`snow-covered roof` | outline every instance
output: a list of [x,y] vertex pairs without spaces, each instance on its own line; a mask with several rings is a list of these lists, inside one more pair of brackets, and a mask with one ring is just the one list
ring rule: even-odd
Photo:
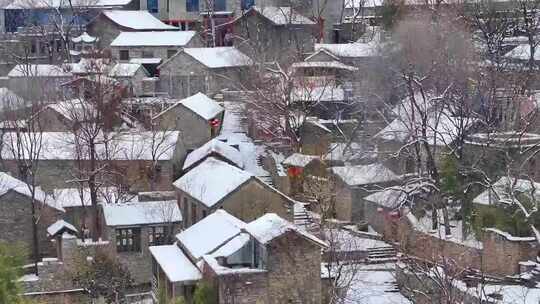
[[[172,159],[178,139],[179,131],[162,131],[158,132],[142,131],[133,132],[129,132],[112,132],[106,133],[107,137],[106,142],[103,135],[98,136],[98,142],[96,146],[96,152],[98,159],[121,160],[168,160]],[[44,160],[72,160],[77,159],[77,151],[75,143],[75,135],[71,132],[44,132],[39,134],[35,133],[26,133],[25,139],[31,140],[37,138],[41,138],[41,147],[39,159]],[[10,132],[5,132],[3,136],[4,143],[10,143],[1,151],[3,159],[13,159],[17,152],[15,149],[17,138],[17,134]],[[89,154],[83,149],[82,153],[79,157],[86,158]]]
[[[530,60],[531,56],[531,49],[529,44],[520,44],[516,46],[516,47],[505,54],[504,57],[510,59],[522,61],[526,61]],[[538,61],[540,60],[540,51],[536,48],[534,53],[533,60]]]
[[248,56],[244,54],[237,49],[233,47],[216,47],[214,48],[185,48],[183,51],[190,56],[204,65],[209,68],[220,68],[237,67],[246,66],[250,64],[251,60]]
[[173,183],[175,187],[181,190],[210,208],[214,206],[231,193],[252,178],[253,175],[227,163],[216,159],[211,156],[197,166],[189,171],[183,176]]
[[50,236],[54,236],[59,232],[63,230],[69,230],[72,234],[76,234],[78,231],[73,225],[63,220],[58,220],[47,228],[47,232]]
[[171,245],[155,246],[149,247],[150,252],[165,274],[170,282],[194,282],[200,280],[202,276],[199,270],[189,259],[176,244]]
[[224,244],[216,250],[211,253],[212,257],[228,257],[235,253],[245,246],[251,239],[250,234],[246,233],[239,233],[239,234]]
[[326,243],[315,236],[303,230],[291,223],[273,213],[268,213],[264,215],[246,225],[245,230],[255,238],[259,242],[262,244],[266,244],[275,239],[291,231],[297,233],[320,246],[327,247]]
[[213,251],[222,245],[227,241],[239,234],[246,225],[244,222],[231,215],[225,211],[220,209],[212,213],[200,221],[180,233],[176,235],[176,238],[194,259],[199,259],[204,255]]
[[379,191],[371,194],[363,198],[364,200],[368,201],[373,202],[381,206],[388,208],[396,208],[403,204],[407,201],[408,197],[404,191],[396,189],[384,189],[386,190]]
[[[4,172],[0,172],[0,196],[4,195],[10,191],[13,191],[20,194],[30,198],[32,195],[30,189],[28,185],[22,181]],[[65,211],[61,206],[57,206],[56,202],[52,198],[47,196],[45,192],[39,187],[34,188],[34,199],[39,202],[46,204],[51,207],[55,209],[61,211]]]
[[383,6],[383,1],[381,0],[347,0],[345,3],[345,8],[349,9],[356,8],[366,8],[379,7]]
[[535,201],[540,201],[540,183],[524,179],[520,179],[510,178],[506,176],[503,176],[492,185],[491,188],[487,189],[473,199],[473,203],[484,205],[493,205],[498,203],[505,204],[512,204],[515,199],[520,200],[516,195],[524,195]]
[[65,0],[41,0],[37,1],[19,0],[15,0],[13,1],[8,1],[8,3],[4,5],[0,5],[0,8],[11,9],[43,9],[66,8],[74,7],[95,8],[101,8],[122,7],[130,3],[133,0],[71,0],[73,1]]
[[99,38],[91,36],[86,32],[83,32],[82,34],[76,37],[74,37],[70,40],[75,43],[82,43],[80,42],[87,43],[93,43],[99,40]]
[[309,164],[312,161],[319,158],[318,156],[301,154],[302,153],[293,153],[293,154],[286,158],[282,163],[282,164],[287,166],[302,167],[302,168]]
[[[253,6],[249,9],[257,12],[270,21],[276,25],[286,25],[290,24],[299,25],[315,25],[316,23],[308,18],[300,14],[296,11],[290,7],[285,7],[267,6],[261,7],[257,6]],[[248,14],[249,10],[245,13]]]
[[332,44],[315,44],[315,52],[321,49],[325,49],[334,55],[338,57],[372,57],[379,56],[378,48],[378,44],[373,42],[368,43],[364,43],[354,42],[356,43]]
[[188,44],[197,33],[194,31],[146,31],[144,32],[122,32],[112,41],[111,46],[114,47],[147,46],[171,46],[182,47]]
[[[53,189],[53,196],[57,203],[59,205],[65,208],[74,207],[86,206],[90,206],[91,204],[90,192],[89,188],[65,188],[61,189]],[[105,204],[111,202],[118,202],[119,198],[118,197],[118,189],[115,187],[99,187],[97,192],[98,198],[98,202],[101,204]],[[83,198],[81,201],[81,192]]]
[[209,120],[215,117],[219,114],[223,112],[224,110],[218,103],[204,94],[200,92],[192,96],[186,98],[180,101],[181,104],[203,118]]
[[341,86],[333,87],[335,86],[326,85],[328,86],[306,87],[295,87],[291,93],[293,101],[318,101],[322,102],[326,101],[328,102],[339,101],[343,101],[345,98],[345,92]]
[[401,179],[400,177],[393,172],[382,164],[369,164],[371,165],[348,166],[336,167],[332,167],[331,171],[335,174],[349,186],[356,186],[393,181]]
[[[441,110],[427,114],[426,127],[426,139],[430,145],[444,146],[451,144],[460,134],[460,133],[473,126],[477,119],[452,115],[449,110]],[[405,142],[419,138],[423,139],[423,135],[419,133],[422,131],[423,120],[420,114],[408,113],[407,114],[396,118],[382,130],[377,133],[374,137],[380,139],[390,141]]]
[[240,151],[221,141],[220,140],[212,139],[204,145],[188,154],[184,163],[183,168],[184,170],[208,156],[212,154],[217,154],[237,165],[239,168],[243,168],[244,164]]
[[47,64],[18,64],[8,73],[7,77],[68,77],[72,76],[72,73],[68,71],[62,66]]
[[292,68],[318,68],[337,69],[351,71],[357,71],[358,69],[356,67],[344,64],[338,61],[309,61],[305,62],[297,62],[292,64]]
[[377,153],[376,149],[371,147],[354,142],[349,143],[331,143],[329,147],[328,151],[323,157],[324,160],[334,161],[349,162],[362,159],[374,159],[377,157]]
[[86,121],[91,118],[95,117],[95,109],[93,104],[77,99],[72,100],[67,100],[58,102],[53,104],[49,104],[46,108],[48,108],[56,112],[61,115],[66,119],[69,120]]
[[148,75],[142,64],[138,63],[117,63],[109,72],[109,76],[112,77],[132,77],[136,74],[138,70],[142,68],[145,72],[146,75]]
[[201,117],[206,120],[209,120],[214,118],[219,114],[223,112],[224,110],[218,103],[204,94],[200,92],[196,94],[181,100],[177,102],[173,105],[155,116],[154,117],[155,120],[172,109],[176,107],[181,105],[185,107]]
[[182,216],[177,203],[174,199],[170,201],[134,202],[119,204],[110,204],[102,205],[105,222],[107,226],[120,226],[141,225],[165,223],[180,222],[182,221]]
[[103,11],[102,14],[115,23],[123,27],[132,29],[137,30],[178,30],[178,28],[170,25],[168,25],[162,22],[147,11],[141,10],[111,10],[107,11]]
[[148,64],[157,64],[161,63],[162,59],[160,58],[131,58],[129,61],[129,63]]

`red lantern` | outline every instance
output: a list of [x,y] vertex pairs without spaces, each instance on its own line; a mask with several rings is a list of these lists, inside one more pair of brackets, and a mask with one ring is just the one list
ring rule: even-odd
[[218,119],[214,119],[210,120],[210,125],[213,127],[218,127],[220,124],[220,120]]
[[298,167],[289,167],[288,170],[288,175],[294,177],[298,176],[302,174],[302,168]]

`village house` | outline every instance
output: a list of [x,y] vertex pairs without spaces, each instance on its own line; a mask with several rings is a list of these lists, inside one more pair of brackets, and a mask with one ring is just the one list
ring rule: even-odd
[[190,227],[218,209],[224,209],[240,219],[248,221],[257,218],[266,213],[272,212],[288,219],[292,218],[292,209],[294,201],[252,174],[213,157],[210,157],[189,171],[173,183],[177,193],[178,202],[184,216],[184,227]]
[[233,47],[217,47],[213,48],[185,48],[179,51],[173,56],[158,66],[160,78],[160,86],[162,91],[166,92],[173,97],[185,97],[197,92],[201,92],[211,96],[226,88],[233,88],[239,85],[244,80],[246,69],[251,61],[248,56]]
[[291,194],[303,193],[312,179],[317,180],[326,176],[326,165],[319,156],[313,155],[309,155],[298,153],[293,153],[282,161],[281,165],[287,172],[290,184],[289,188]]
[[160,129],[165,130],[176,130],[181,131],[182,141],[186,149],[191,150],[199,147],[218,135],[223,121],[223,117],[224,109],[215,101],[202,93],[198,93],[194,95],[178,101],[163,111],[152,117],[152,123]]
[[265,58],[266,62],[277,61],[281,62],[293,58],[299,58],[303,54],[313,51],[314,40],[317,35],[318,27],[316,23],[308,18],[300,14],[291,7],[283,6],[257,6],[251,7],[230,23],[221,25],[221,30],[224,34],[222,43],[219,45],[231,46],[233,45],[252,58]]
[[263,303],[322,303],[322,286],[320,278],[321,266],[321,249],[326,248],[328,244],[274,214],[270,213],[248,223],[242,221],[223,210],[220,209],[176,236],[177,244],[167,246],[150,247],[153,258],[155,281],[159,283],[156,289],[164,288],[169,298],[183,297],[190,303],[198,281],[208,282],[217,295],[218,303],[229,303],[233,301],[239,301]]
[[62,207],[57,205],[55,200],[51,197],[46,195],[41,188],[36,187],[33,202],[32,199],[31,186],[4,172],[0,172],[0,231],[2,231],[0,238],[1,241],[13,244],[18,244],[24,247],[27,251],[28,256],[33,256],[34,252],[32,208],[35,208],[36,215],[39,219],[37,226],[37,234],[40,258],[43,256],[52,256],[56,253],[55,249],[49,241],[46,231],[48,227],[62,217],[65,211]]
[[[57,203],[57,205],[62,207],[65,211],[63,219],[68,222],[81,231],[82,235],[79,236],[88,238],[90,231],[95,231],[90,209],[92,206],[89,187],[82,187],[80,188],[64,188],[54,189],[52,192],[52,196]],[[122,193],[121,189],[114,187],[106,187],[102,186],[97,189],[97,193],[98,203],[102,205],[109,204],[125,203],[125,202],[134,200],[133,196],[126,193]]]
[[109,241],[113,253],[119,262],[126,266],[132,277],[136,285],[150,283],[152,275],[152,266],[150,258],[149,246],[154,246],[171,244],[173,240],[173,236],[180,231],[182,220],[182,215],[175,200],[169,201],[132,202],[117,204],[106,204],[102,205],[102,210],[104,227],[102,233],[104,240]]
[[123,88],[128,91],[126,93],[130,96],[139,96],[144,95],[143,81],[149,76],[150,76],[148,72],[142,64],[132,63],[118,63],[109,70],[108,76],[118,81]]
[[334,210],[336,219],[349,222],[359,222],[367,220],[364,213],[365,208],[362,199],[371,192],[384,189],[386,187],[394,185],[400,181],[400,177],[383,165],[378,163],[376,164],[352,166],[334,167],[330,167],[331,176],[330,176],[336,195]]
[[199,37],[195,31],[150,31],[146,32],[121,32],[111,43],[112,56],[117,60],[124,62],[137,58],[152,59],[160,59],[159,62],[164,61],[173,56],[181,49],[185,47],[203,47],[202,43]]
[[57,87],[71,79],[73,75],[67,68],[58,65],[42,64],[21,64],[15,66],[8,74],[7,86],[17,95],[26,100],[47,102],[48,101],[55,100],[58,96]]
[[184,162],[183,167],[183,172],[187,172],[198,165],[205,160],[210,157],[217,159],[244,170],[244,162],[242,158],[242,155],[238,149],[238,147],[234,147],[220,140],[212,139],[200,147],[194,150],[188,154]]
[[162,22],[151,14],[150,12],[142,10],[108,10],[102,12],[89,22],[86,27],[89,34],[100,39],[99,44],[100,48],[108,48],[114,39],[123,32],[161,31],[175,31],[180,30],[176,27],[168,25]]
[[[108,173],[113,184],[133,191],[164,190],[171,190],[175,172],[181,170],[181,161],[185,156],[185,150],[179,138],[179,131],[159,131],[153,132],[147,131],[145,132],[110,132],[106,134],[110,140],[105,143],[99,141],[95,147],[98,163],[107,163]],[[85,152],[77,153],[74,132],[44,132],[39,135],[41,139],[40,155],[34,155],[39,161],[36,180],[44,189],[66,188],[67,184],[77,174],[78,158],[82,165],[86,166],[89,159]],[[14,143],[4,145],[2,152],[5,169],[16,173],[17,156],[16,150],[16,133],[5,133],[3,138],[5,143]],[[29,156],[21,155],[23,159]]]

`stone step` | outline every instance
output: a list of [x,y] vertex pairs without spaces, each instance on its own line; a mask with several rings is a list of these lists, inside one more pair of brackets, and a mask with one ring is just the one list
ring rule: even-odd
[[377,258],[369,258],[369,256],[366,260],[366,263],[369,264],[380,264],[384,263],[393,262],[397,261],[397,257],[393,257]]

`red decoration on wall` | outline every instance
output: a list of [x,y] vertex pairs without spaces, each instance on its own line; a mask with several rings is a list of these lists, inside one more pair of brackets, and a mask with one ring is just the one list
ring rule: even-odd
[[218,119],[214,119],[210,120],[210,125],[213,127],[218,127],[220,124],[220,120]]
[[303,170],[299,167],[289,167],[288,170],[288,175],[294,177],[301,175]]

